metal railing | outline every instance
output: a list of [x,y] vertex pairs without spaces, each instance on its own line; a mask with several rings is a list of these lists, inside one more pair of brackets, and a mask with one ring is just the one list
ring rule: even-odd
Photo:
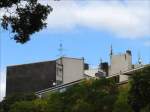
[[[54,86],[55,87],[52,87],[45,89],[35,92],[35,94],[39,96],[46,93],[50,92],[57,91],[64,89],[66,89],[68,87],[72,86],[72,85],[80,83],[83,79],[86,79],[84,78],[82,79],[68,83]],[[139,70],[148,66],[150,66],[150,64],[147,65],[133,69],[125,71],[120,74],[121,73],[114,74],[108,77],[105,78],[108,78],[119,77],[119,75],[125,75],[126,73],[133,72],[137,70]],[[117,82],[118,85],[123,83],[127,83],[129,81],[128,80],[121,82]]]
[[41,95],[46,93],[55,91],[59,90],[64,89],[71,86],[75,84],[77,84],[81,82],[81,80],[84,80],[82,79],[75,81],[65,84],[57,85],[53,87],[52,87],[42,90],[35,92],[36,95]]

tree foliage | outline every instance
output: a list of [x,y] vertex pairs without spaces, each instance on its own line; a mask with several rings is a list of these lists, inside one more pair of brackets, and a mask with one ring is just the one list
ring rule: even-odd
[[48,96],[47,101],[48,106],[47,104],[48,110],[50,112],[63,112],[63,106],[64,108],[63,99],[61,93],[57,92],[53,93],[52,93]]
[[119,87],[119,91],[117,85],[113,79],[108,79],[104,78],[98,79],[94,79],[84,80],[79,83],[72,86],[66,89],[66,91],[60,92],[52,92],[48,94],[49,95],[41,99],[36,98],[36,96],[32,94],[24,95],[18,94],[8,97],[7,97],[0,103],[1,109],[0,107],[0,112],[84,112],[82,111],[89,112],[150,112],[150,73],[150,68],[147,68],[137,73],[131,78],[131,82],[127,86],[123,86]]
[[146,107],[142,108],[142,111],[140,112],[150,112],[150,102]]
[[134,111],[135,112],[140,112],[142,108],[145,108],[149,103],[150,105],[150,67],[148,67],[140,71],[135,73],[136,74],[132,76],[131,81],[131,87],[129,93],[129,98],[128,96],[129,103]]
[[10,112],[48,112],[47,106],[47,102],[46,101],[41,99],[36,99],[38,100],[28,101],[22,101],[14,103],[11,107]]
[[101,78],[103,79],[99,79],[93,80],[94,79],[86,80],[84,81],[79,84],[75,85],[67,90],[67,91],[63,93],[64,103],[64,111],[67,112],[79,112],[83,111],[83,109],[88,112],[100,112],[98,111],[105,112],[112,112],[113,106],[116,100],[117,92],[118,92],[117,87],[114,81],[109,79]]
[[3,106],[8,108],[3,110],[5,111],[4,112],[48,112],[80,112],[84,111],[89,112],[100,112],[98,111],[105,112],[112,112],[113,108],[114,105],[117,98],[118,89],[114,81],[109,79],[101,78],[103,79],[96,79],[85,80],[80,83],[68,88],[67,90],[61,93],[59,92],[49,93],[51,94],[44,99],[36,99],[28,96],[27,99],[21,95],[16,95],[12,97],[8,98],[6,98],[3,102],[3,103],[8,105]]
[[52,11],[52,7],[48,5],[43,5],[36,0],[0,0],[0,9],[4,9],[7,10],[7,13],[3,15],[2,19],[1,20],[1,26],[6,30],[8,30],[8,28],[12,29],[12,33],[15,35],[12,38],[17,42],[22,43],[22,44],[30,40],[30,37],[33,33],[38,32],[47,26],[46,25],[45,19],[46,20],[48,16],[48,14]]
[[18,93],[14,94],[5,98],[0,104],[1,106],[1,110],[3,110],[5,112],[9,112],[9,111],[11,107],[15,102],[24,101],[31,101],[37,98],[38,97],[33,94],[19,94],[21,93],[16,94]]
[[113,112],[133,112],[132,108],[131,107],[128,103],[128,94],[129,88],[128,90],[129,84],[128,84],[124,87],[120,87],[119,90],[118,98],[117,99],[114,106]]

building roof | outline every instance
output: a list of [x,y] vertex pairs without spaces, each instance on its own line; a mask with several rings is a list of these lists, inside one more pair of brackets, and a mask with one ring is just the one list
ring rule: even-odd
[[94,77],[95,77],[95,74],[98,73],[99,69],[98,71],[98,68],[92,68],[94,69],[85,70],[84,72],[87,76]]
[[143,66],[132,69],[127,71],[123,72],[124,75],[131,75],[140,70],[144,69],[146,67],[150,66],[150,64],[146,64],[148,65],[143,65]]
[[59,59],[63,58],[74,59],[79,60],[83,60],[85,58],[81,57],[82,58],[69,57],[61,56],[63,57],[60,57],[56,59],[43,61],[38,62],[34,62],[22,64],[10,65],[6,67],[11,67],[22,66],[27,65],[38,64],[50,62],[53,62]]

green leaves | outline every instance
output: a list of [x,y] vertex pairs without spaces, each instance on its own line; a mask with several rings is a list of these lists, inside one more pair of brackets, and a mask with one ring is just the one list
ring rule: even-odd
[[47,106],[47,102],[45,100],[37,99],[38,100],[28,101],[23,101],[17,102],[11,106],[11,108],[10,112],[48,112]]
[[6,7],[4,8],[8,7],[11,7],[12,5],[20,2],[20,0],[0,0],[0,8]]
[[150,104],[150,67],[148,67],[140,71],[135,73],[135,74],[131,79],[131,87],[129,91],[129,95],[128,100],[129,98],[129,103],[132,107],[135,112],[139,112],[141,109],[145,107],[149,104]]
[[57,93],[54,93],[50,94],[47,100],[47,102],[48,106],[47,104],[48,110],[50,112],[63,112],[63,108],[65,104],[64,105],[61,93],[55,92]]
[[128,84],[126,88],[120,88],[119,93],[117,97],[117,99],[114,106],[113,112],[133,112],[131,107],[128,103],[128,90],[129,92],[128,87],[129,86]]
[[84,80],[80,83],[68,88],[67,90],[61,93],[59,92],[55,92],[51,93],[46,97],[42,99],[37,99],[35,95],[31,94],[24,95],[18,94],[8,97],[2,102],[1,101],[0,106],[3,108],[0,108],[0,112],[84,112],[82,111],[89,112],[141,112],[149,112],[150,110],[150,90],[149,92],[150,86],[150,67],[136,73],[135,74],[132,78],[131,81],[128,85],[119,87],[119,93],[118,91],[118,87],[114,81],[113,79],[108,79],[104,78],[98,79],[94,79]]
[[[63,93],[64,99],[65,104],[64,109],[65,112],[80,112],[84,110],[84,111],[89,112],[112,112],[113,106],[117,98],[117,87],[115,83],[110,79],[111,80],[103,78],[94,80],[96,79],[85,80],[79,84],[75,85],[67,90],[67,91]],[[71,107],[73,108],[70,108]]]
[[9,112],[11,108],[11,106],[17,102],[24,101],[31,101],[37,98],[34,94],[16,94],[18,93],[14,94],[5,98],[0,104],[2,106],[2,110],[5,112]]
[[[47,5],[46,6],[41,4],[36,1],[38,0],[12,0],[14,1],[8,0],[4,0],[0,1],[0,8],[6,7],[12,7],[12,5],[16,5],[16,7],[15,14],[5,15],[3,17],[1,20],[2,20],[1,25],[5,30],[8,30],[10,24],[11,30],[12,28],[13,38],[16,42],[22,43],[22,44],[30,40],[30,36],[36,32],[38,32],[44,28],[45,28],[47,24],[46,24],[45,20],[47,19],[48,15],[52,10],[52,7],[51,7]],[[19,4],[20,3],[23,1],[25,1],[27,2],[24,7]],[[9,8],[8,10],[10,10]]]

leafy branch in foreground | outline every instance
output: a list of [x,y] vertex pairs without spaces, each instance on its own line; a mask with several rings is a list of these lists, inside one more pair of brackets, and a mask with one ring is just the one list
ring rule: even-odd
[[0,3],[0,9],[2,9],[6,11],[6,13],[4,13],[2,18],[1,21],[1,25],[3,29],[7,30],[10,28],[12,33],[14,34],[12,38],[17,42],[22,43],[22,44],[30,40],[30,37],[33,33],[38,32],[44,28],[45,28],[47,24],[46,24],[45,20],[47,19],[49,13],[53,10],[51,6],[47,5],[43,5],[36,0],[1,0]]

